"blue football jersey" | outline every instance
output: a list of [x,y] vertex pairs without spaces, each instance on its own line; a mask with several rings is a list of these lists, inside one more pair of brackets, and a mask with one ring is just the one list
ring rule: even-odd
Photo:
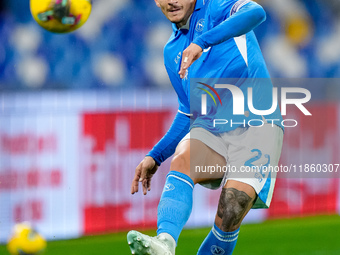
[[[246,125],[252,121],[252,125],[259,125],[267,120],[275,120],[274,124],[281,126],[282,117],[278,105],[274,112],[264,116],[255,114],[250,111],[247,103],[248,95],[248,88],[252,88],[253,105],[258,110],[269,110],[272,106],[272,92],[273,86],[261,51],[253,31],[220,42],[220,36],[227,30],[238,30],[237,22],[244,22],[239,18],[233,27],[225,27],[224,22],[250,3],[252,1],[246,0],[197,0],[195,10],[185,28],[179,29],[173,24],[173,33],[164,50],[165,65],[173,86],[178,96],[179,104],[179,112],[192,116],[191,127],[202,127],[214,133],[220,133],[235,129],[241,125]],[[181,79],[178,73],[181,65],[182,53],[193,41],[204,48],[202,55],[188,70],[185,78]],[[234,115],[233,98],[232,92],[227,89],[216,88],[214,84],[230,84],[236,86],[244,93],[244,115]],[[213,97],[207,97],[207,109],[206,114],[201,114],[201,103],[202,94],[208,93],[209,89]],[[218,125],[213,125],[215,119],[226,120],[228,124]],[[207,87],[215,88],[216,95]]]
[[202,34],[204,26],[204,20],[207,6],[206,1],[202,0],[197,0],[194,12],[189,19],[187,23],[183,28],[179,28],[174,24],[172,25],[173,29],[173,32],[169,40],[164,49],[164,61],[167,72],[171,82],[178,96],[179,106],[179,111],[187,115],[190,115],[190,102],[189,98],[190,92],[190,78],[189,76],[191,67],[189,69],[187,75],[184,79],[181,79],[178,73],[180,69],[182,59],[182,55],[183,51],[187,48],[194,39]]

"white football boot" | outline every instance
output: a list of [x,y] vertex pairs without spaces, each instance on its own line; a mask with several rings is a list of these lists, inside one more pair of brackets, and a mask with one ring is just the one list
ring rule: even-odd
[[161,233],[160,235],[153,237],[146,235],[136,231],[132,230],[127,235],[127,240],[131,250],[131,254],[142,255],[175,255],[175,251],[176,243],[172,236],[166,233]]

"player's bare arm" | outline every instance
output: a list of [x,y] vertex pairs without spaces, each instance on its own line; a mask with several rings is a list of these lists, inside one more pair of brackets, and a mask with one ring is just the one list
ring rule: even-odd
[[142,183],[143,193],[145,195],[148,193],[146,192],[151,190],[151,181],[152,177],[156,172],[158,168],[158,166],[153,158],[149,156],[146,156],[140,163],[136,168],[134,177],[132,182],[131,189],[131,194],[137,193],[139,189],[139,182],[141,182]]
[[143,194],[146,195],[151,189],[151,178],[156,172],[161,163],[174,154],[176,146],[187,133],[189,129],[190,121],[189,117],[181,113],[177,113],[171,126],[167,133],[163,137],[154,147],[140,163],[136,168],[134,177],[132,182],[131,189],[131,194],[138,192],[139,188],[139,182],[142,182]]
[[188,47],[188,48],[183,51],[181,67],[179,74],[182,80],[185,76],[186,70],[191,66],[193,62],[197,60],[202,54],[203,50],[201,47],[194,43],[191,43]]

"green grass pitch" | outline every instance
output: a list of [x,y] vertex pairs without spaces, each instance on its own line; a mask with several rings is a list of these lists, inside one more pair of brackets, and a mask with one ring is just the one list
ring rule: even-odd
[[[247,224],[242,226],[234,255],[265,255],[269,254],[282,255],[336,255],[340,254],[340,216],[336,215],[322,216],[303,218],[276,220],[267,221],[260,224]],[[126,242],[126,233],[121,233],[99,236],[89,236],[74,240],[58,241],[49,242],[45,255],[115,255],[121,255],[130,254],[128,246]],[[208,227],[203,229],[198,229],[184,230],[181,234],[176,252],[176,255],[188,255],[195,254],[202,241],[210,230]],[[0,255],[7,254],[5,246],[1,244],[0,249]],[[147,231],[148,234],[154,235],[156,231]]]

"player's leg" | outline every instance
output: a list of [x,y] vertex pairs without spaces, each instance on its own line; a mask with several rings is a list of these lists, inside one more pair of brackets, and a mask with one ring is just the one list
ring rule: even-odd
[[217,213],[215,219],[215,223],[212,229],[202,244],[197,254],[222,254],[228,255],[232,253],[236,245],[240,226],[242,221],[253,205],[257,196],[253,187],[247,184],[230,179],[223,188],[220,196]]
[[240,226],[243,219],[249,211],[253,205],[257,196],[255,191],[253,187],[248,184],[241,182],[233,180],[229,180],[223,188],[220,196],[217,213],[215,219],[215,223],[218,228],[225,232],[231,232],[237,230]]
[[265,172],[261,170],[263,165],[270,166],[277,166],[281,153],[283,134],[282,130],[278,127],[272,127],[268,124],[261,128],[250,128],[243,132],[237,131],[227,133],[221,137],[229,144],[228,158],[230,159],[228,163],[238,169],[240,169],[245,166],[252,167],[257,167],[257,171],[244,174],[243,172],[227,173],[228,180],[222,190],[219,202],[215,223],[211,231],[200,247],[198,254],[231,254],[236,244],[240,225],[245,215],[249,212],[250,208],[268,208],[270,204],[275,184],[275,173]]
[[158,207],[157,222],[157,237],[150,237],[132,230],[128,235],[128,239],[131,250],[137,254],[161,254],[165,253],[174,254],[177,241],[180,234],[192,211],[193,195],[193,188],[196,183],[209,181],[214,178],[222,178],[224,173],[217,173],[207,176],[193,175],[189,167],[197,165],[202,166],[217,165],[215,164],[225,165],[226,163],[224,158],[202,142],[194,139],[184,139],[178,146],[171,163],[170,170],[171,170],[167,176],[166,181]]
[[197,173],[194,173],[193,169],[190,171],[193,166],[208,166],[214,164],[225,165],[225,159],[199,140],[192,139],[190,140],[185,140],[179,145],[170,167],[171,170],[167,177],[165,187],[158,208],[158,234],[167,233],[171,235],[176,242],[183,227],[189,218],[192,210],[193,194],[193,188],[195,184],[211,180],[213,178],[222,178],[224,173],[217,173],[213,176],[201,176]]
[[186,139],[181,142],[177,147],[173,158],[171,162],[170,169],[172,171],[176,171],[184,174],[190,177],[194,183],[194,184],[208,182],[215,179],[220,179],[224,177],[224,172],[206,173],[200,173],[195,171],[195,166],[209,166],[216,165],[225,166],[226,162],[225,158],[212,149],[203,142],[197,139]]

